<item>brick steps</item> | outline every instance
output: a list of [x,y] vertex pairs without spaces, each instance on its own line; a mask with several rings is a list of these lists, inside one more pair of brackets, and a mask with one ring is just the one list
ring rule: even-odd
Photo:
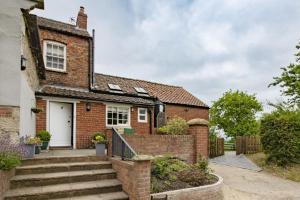
[[37,174],[43,173],[60,172],[77,171],[88,170],[105,169],[110,168],[112,167],[110,162],[108,161],[98,161],[94,162],[84,162],[64,163],[55,163],[45,164],[31,165],[27,165],[19,167],[16,168],[16,175]]
[[38,185],[41,186],[52,185],[62,183],[80,182],[89,181],[93,181],[107,179],[115,179],[116,177],[116,172],[112,169],[101,169],[99,170],[92,170],[80,171],[62,172],[54,173],[38,174],[18,175],[12,178],[10,183],[10,188],[13,189],[25,187],[33,187]]
[[128,195],[127,195],[123,192],[116,192],[112,193],[101,194],[93,195],[83,196],[67,198],[53,199],[54,200],[127,200],[129,199]]
[[106,161],[108,160],[107,157],[103,156],[102,157],[98,156],[74,156],[70,157],[56,156],[58,157],[53,156],[53,157],[38,158],[28,159],[22,160],[22,164],[23,166],[30,165],[43,164],[63,163],[82,162],[87,162],[102,161]]
[[69,199],[80,200],[85,199],[94,200],[129,200],[128,196],[122,191],[122,183],[116,179],[116,173],[112,168],[111,162],[104,157],[103,158],[95,156],[76,156],[74,157],[53,157],[29,159],[22,162],[22,166],[16,168],[16,176],[10,180],[10,190],[5,193],[4,200],[30,200],[59,199]]
[[115,179],[111,180],[105,180],[85,182],[70,183],[64,184],[59,184],[47,186],[40,186],[20,188],[11,190],[8,191],[5,196],[5,200],[26,200],[39,199],[39,200],[55,198],[62,198],[78,196],[89,195],[94,194],[105,193],[118,192],[122,190],[122,185],[118,180]]

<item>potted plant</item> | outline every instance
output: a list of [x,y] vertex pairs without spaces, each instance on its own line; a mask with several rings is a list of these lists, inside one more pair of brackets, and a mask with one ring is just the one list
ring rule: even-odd
[[35,137],[35,154],[39,154],[41,151],[42,142],[40,138],[39,137]]
[[102,133],[95,133],[92,138],[92,142],[95,144],[96,150],[96,155],[101,156],[101,155],[105,155],[105,152],[107,140],[106,135]]
[[50,138],[51,140],[51,134],[49,132],[45,130],[42,130],[37,133],[37,137],[41,139],[42,142],[41,149],[44,150],[48,149]]
[[25,156],[28,158],[33,158],[35,154],[35,147],[38,141],[37,142],[37,137],[27,136],[26,137],[24,141],[25,147],[27,150],[28,154]]

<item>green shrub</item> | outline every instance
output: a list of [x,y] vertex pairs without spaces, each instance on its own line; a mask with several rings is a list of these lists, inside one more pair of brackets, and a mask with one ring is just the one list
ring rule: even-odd
[[158,133],[172,135],[180,135],[187,134],[188,127],[189,127],[186,121],[186,120],[183,119],[179,117],[175,117],[167,122],[166,126],[159,128]]
[[40,141],[46,141],[44,142],[50,141],[51,137],[51,135],[48,131],[44,130],[42,130],[36,133],[38,134],[36,136],[42,140]]
[[174,180],[174,173],[188,167],[188,165],[184,162],[178,159],[174,158],[170,156],[165,156],[163,157],[157,158],[152,161],[152,166],[151,171],[152,175],[153,175],[161,179],[172,180]]
[[209,173],[208,161],[204,158],[200,156],[198,159],[197,163],[194,164],[195,167],[199,169],[205,173]]
[[21,163],[20,156],[16,154],[6,154],[2,153],[4,154],[0,154],[0,170],[9,170],[14,168],[15,167],[19,166]]
[[107,138],[105,134],[100,132],[95,133],[92,137],[92,142],[96,144],[97,143],[107,143]]
[[285,166],[291,163],[296,162],[300,157],[300,111],[292,111],[286,110],[278,109],[269,114],[264,115],[261,121],[261,139],[265,153],[268,155],[267,162],[273,162],[281,166]]
[[166,156],[157,158],[152,161],[151,176],[151,192],[154,193],[167,191],[198,186],[212,183],[216,181],[216,177],[208,173],[211,171],[209,170],[207,160],[199,158],[197,163],[193,164],[188,164],[181,160],[177,158],[169,156]]

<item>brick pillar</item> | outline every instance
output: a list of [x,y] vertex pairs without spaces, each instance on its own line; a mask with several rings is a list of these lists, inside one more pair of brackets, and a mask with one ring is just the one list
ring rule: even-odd
[[122,183],[122,188],[128,195],[130,200],[150,200],[151,174],[151,156],[143,155],[139,155],[134,157],[132,161],[123,161],[118,157],[114,157],[109,160],[111,160],[113,169],[117,172],[117,176],[118,180]]
[[134,194],[135,194],[133,198],[130,199],[135,200],[150,200],[150,196],[151,178],[151,165],[150,160],[136,160],[135,159],[133,168],[132,177],[136,180],[133,182]]
[[189,128],[189,134],[194,135],[195,141],[195,159],[194,159],[196,162],[200,155],[203,157],[208,158],[209,154],[208,148],[209,142],[208,134],[209,135],[208,121],[203,119],[197,118],[198,119],[193,119],[189,121],[188,120]]

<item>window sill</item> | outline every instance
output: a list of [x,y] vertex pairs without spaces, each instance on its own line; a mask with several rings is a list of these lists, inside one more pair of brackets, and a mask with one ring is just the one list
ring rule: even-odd
[[138,123],[148,123],[148,121],[138,121]]
[[46,68],[45,67],[46,71],[55,72],[65,74],[69,73],[66,71],[57,70]]

